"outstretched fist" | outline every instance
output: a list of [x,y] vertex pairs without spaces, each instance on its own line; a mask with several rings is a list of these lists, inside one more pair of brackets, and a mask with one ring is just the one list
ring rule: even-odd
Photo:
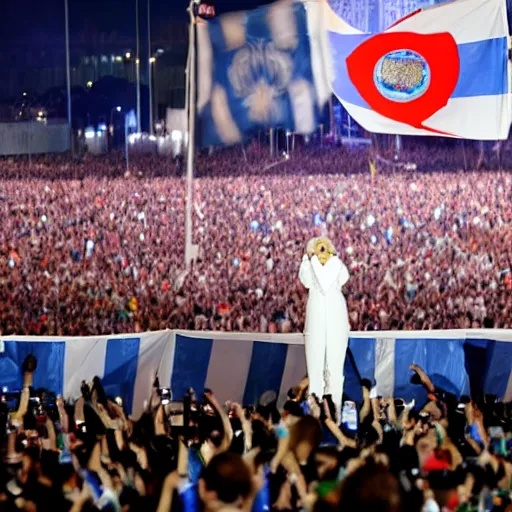
[[34,373],[37,367],[37,360],[35,356],[31,354],[28,354],[24,360],[22,365],[22,369],[24,373]]

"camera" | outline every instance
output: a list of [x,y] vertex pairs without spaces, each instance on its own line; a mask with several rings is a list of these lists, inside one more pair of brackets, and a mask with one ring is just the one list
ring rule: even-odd
[[170,389],[171,388],[159,388],[158,392],[161,402],[162,405],[168,405],[172,400],[172,393]]

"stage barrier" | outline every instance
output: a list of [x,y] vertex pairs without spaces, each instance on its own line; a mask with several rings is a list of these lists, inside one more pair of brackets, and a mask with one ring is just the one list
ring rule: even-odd
[[[22,379],[20,367],[27,354],[33,353],[39,361],[33,385],[37,388],[43,387],[69,398],[79,397],[81,381],[100,376],[108,395],[123,397],[128,411],[136,418],[142,412],[157,372],[162,387],[171,387],[175,401],[181,399],[190,386],[200,393],[207,387],[212,389],[221,401],[232,400],[245,404],[254,403],[264,391],[271,389],[279,393],[280,404],[285,402],[287,391],[306,375],[303,334],[269,334],[175,331],[171,330],[147,333],[75,338],[11,336],[0,340],[0,386],[13,390],[21,387]],[[377,395],[401,397],[421,401],[426,397],[422,388],[411,384],[409,365],[414,362],[424,368],[437,386],[458,395],[484,391],[506,401],[512,401],[512,330],[455,330],[449,331],[373,332],[351,332],[350,346],[359,375],[376,383]],[[345,367],[345,393],[356,400],[360,395],[356,371],[348,357]]]

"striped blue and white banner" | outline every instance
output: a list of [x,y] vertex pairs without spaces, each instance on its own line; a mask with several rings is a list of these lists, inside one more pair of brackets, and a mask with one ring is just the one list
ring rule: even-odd
[[[180,399],[191,386],[200,394],[207,387],[213,389],[220,401],[233,400],[245,404],[254,403],[264,391],[271,389],[279,393],[280,403],[284,403],[287,391],[306,375],[302,334],[280,335],[240,333],[219,333],[176,331],[161,331],[143,334],[74,338],[5,337],[0,342],[0,386],[7,386],[10,390],[19,389],[22,383],[21,364],[28,353],[34,354],[39,362],[34,381],[35,388],[43,387],[70,398],[79,397],[81,380],[90,381],[96,375],[102,378],[107,394],[111,396],[122,396],[129,412],[137,417],[142,411],[157,372],[162,386],[171,388],[175,399]],[[359,375],[376,381],[378,395],[422,399],[426,397],[420,386],[411,386],[409,366],[413,362],[424,368],[437,386],[456,394],[469,394],[470,388],[483,390],[507,401],[512,400],[512,330],[472,330],[458,331],[351,333],[350,345]],[[347,357],[345,392],[356,400],[361,395],[355,371]]]

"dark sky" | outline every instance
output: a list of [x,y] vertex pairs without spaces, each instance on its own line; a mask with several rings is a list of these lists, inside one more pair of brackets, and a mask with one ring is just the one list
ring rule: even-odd
[[[4,39],[9,39],[16,35],[24,38],[29,38],[33,30],[42,33],[57,33],[63,29],[64,0],[9,0],[2,4],[1,11],[5,28],[1,31]],[[109,32],[114,31],[128,35],[134,30],[134,20],[135,0],[69,0],[70,20],[71,31],[79,31],[85,26],[96,29],[101,32]],[[188,0],[151,0],[152,19],[165,18],[187,19],[186,11]],[[249,9],[268,2],[268,0],[213,0],[218,13],[239,9]],[[146,12],[147,0],[139,0],[141,13]]]

